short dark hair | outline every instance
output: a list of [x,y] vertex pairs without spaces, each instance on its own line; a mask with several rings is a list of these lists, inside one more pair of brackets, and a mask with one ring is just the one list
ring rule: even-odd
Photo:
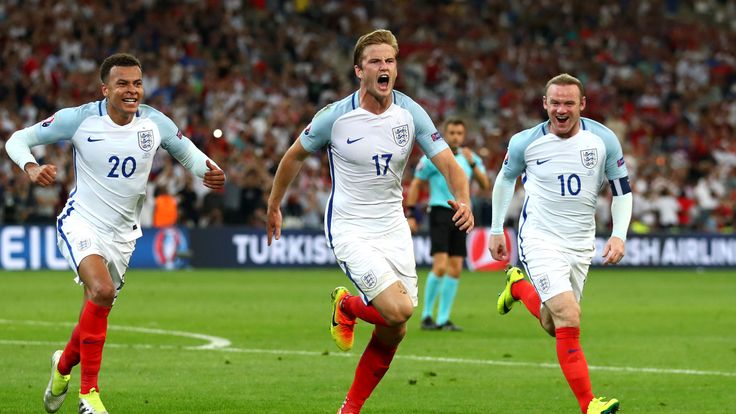
[[136,66],[142,69],[140,61],[134,56],[130,54],[124,53],[116,53],[106,58],[102,63],[100,67],[100,78],[103,83],[107,82],[112,67],[117,66],[129,67]]
[[464,121],[460,118],[448,118],[444,123],[445,130],[448,126],[453,125],[459,125],[466,129],[468,129],[467,128]]

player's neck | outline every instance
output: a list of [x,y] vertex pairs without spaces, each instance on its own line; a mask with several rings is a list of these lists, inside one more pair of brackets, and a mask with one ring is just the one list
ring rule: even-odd
[[384,97],[378,97],[364,89],[361,89],[359,95],[360,103],[360,107],[365,110],[374,114],[378,115],[383,113],[391,106],[392,102],[392,93]]
[[106,107],[107,113],[111,120],[115,123],[122,126],[126,125],[133,121],[135,114],[131,114],[126,112],[119,111],[112,107],[108,100]]

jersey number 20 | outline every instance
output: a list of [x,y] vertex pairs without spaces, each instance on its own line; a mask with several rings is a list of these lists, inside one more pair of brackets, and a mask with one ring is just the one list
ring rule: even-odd
[[126,178],[130,178],[136,170],[137,165],[135,159],[131,156],[124,158],[122,162],[118,156],[112,155],[108,161],[113,166],[107,176],[111,178],[119,178],[118,169],[120,166],[120,173]]

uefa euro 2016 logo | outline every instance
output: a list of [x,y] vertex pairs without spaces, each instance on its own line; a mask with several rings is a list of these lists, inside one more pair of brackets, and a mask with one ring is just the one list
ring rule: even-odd
[[153,255],[157,264],[163,268],[170,269],[182,268],[188,264],[188,259],[190,254],[186,237],[179,229],[171,227],[158,230],[154,237],[153,244]]

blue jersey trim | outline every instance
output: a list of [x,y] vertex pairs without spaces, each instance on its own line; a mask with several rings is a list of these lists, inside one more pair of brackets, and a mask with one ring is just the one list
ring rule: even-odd
[[73,251],[69,242],[62,228],[64,219],[69,216],[74,209],[73,205],[75,201],[73,199],[69,204],[69,206],[64,214],[58,219],[58,223],[57,228],[59,234],[64,241],[68,249],[76,270],[79,266],[74,256]]
[[75,184],[73,190],[70,192],[69,197],[73,197],[77,190],[77,179],[78,175],[77,168],[77,163],[76,158],[77,160],[77,155],[76,148],[72,146],[73,167],[74,168],[75,178]]
[[341,263],[344,271],[347,276],[356,288],[360,293],[363,300],[366,304],[368,303],[367,296],[360,288],[353,277],[352,276],[350,271],[349,270],[347,263],[343,262],[339,262]]
[[332,149],[331,145],[327,147],[330,170],[331,175],[332,179],[332,186],[327,208],[326,217],[327,215],[327,226],[328,240],[331,248],[334,249],[334,246],[332,242],[331,224],[332,224],[333,201],[334,197],[336,180],[335,176],[334,167],[334,163]]
[[100,102],[98,103],[98,107],[99,115],[102,116],[103,116],[102,105],[103,100],[97,102]]
[[352,109],[355,110],[357,108],[355,100],[358,93],[357,91],[355,92],[354,92],[351,98]]
[[543,123],[542,125],[542,129],[543,135],[547,135],[546,126],[545,128],[546,123]]

